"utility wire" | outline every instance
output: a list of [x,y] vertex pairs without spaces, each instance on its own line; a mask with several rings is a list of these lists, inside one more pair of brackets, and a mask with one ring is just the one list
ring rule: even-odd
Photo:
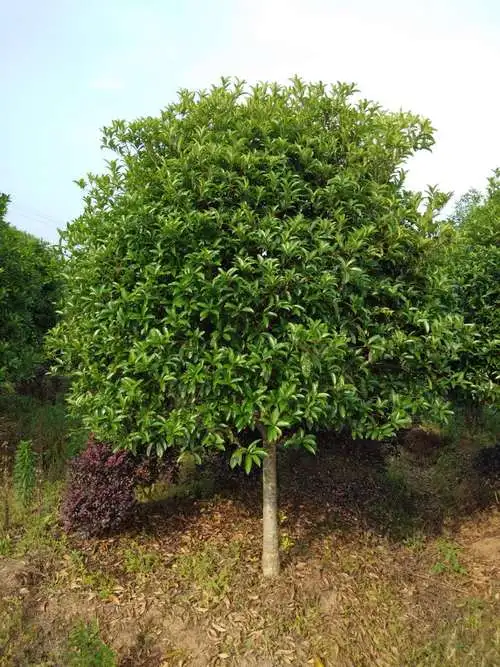
[[39,212],[34,209],[31,209],[27,207],[23,207],[13,203],[9,208],[9,212],[27,219],[35,220],[45,224],[60,225],[64,225],[65,223],[53,217]]

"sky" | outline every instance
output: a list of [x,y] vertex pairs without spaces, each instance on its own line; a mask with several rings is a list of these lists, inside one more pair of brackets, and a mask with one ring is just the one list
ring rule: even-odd
[[390,109],[411,111],[429,117],[437,131],[434,152],[420,154],[408,164],[410,187],[423,190],[429,184],[460,195],[472,187],[483,188],[493,168],[500,167],[500,88],[497,83],[500,66],[500,2],[494,0],[46,0],[0,0],[0,125],[2,136],[0,155],[0,190],[12,196],[7,220],[21,228],[55,243],[59,230],[82,212],[82,192],[72,181],[105,168],[100,143],[100,129],[115,119],[154,115],[174,99],[179,88],[200,89],[218,81],[222,75],[237,76],[251,83],[260,80],[284,82],[296,74],[307,80],[355,82],[363,95]]

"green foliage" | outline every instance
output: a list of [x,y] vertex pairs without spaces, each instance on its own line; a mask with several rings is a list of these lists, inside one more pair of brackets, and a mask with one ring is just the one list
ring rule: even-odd
[[13,478],[14,482],[14,488],[17,499],[24,505],[28,505],[32,498],[36,483],[36,457],[31,440],[21,440],[18,445],[15,453],[14,472]]
[[488,181],[487,194],[483,195],[473,190],[466,194],[459,202],[453,219],[455,230],[444,256],[444,265],[449,277],[450,286],[448,292],[449,307],[461,312],[466,320],[476,326],[476,342],[460,360],[461,371],[471,382],[474,396],[479,399],[484,398],[499,400],[500,361],[500,244],[500,170],[496,170]]
[[444,312],[434,288],[439,272],[429,270],[429,259],[437,239],[435,215],[448,197],[431,189],[426,197],[406,190],[401,165],[418,150],[429,150],[433,143],[431,123],[410,113],[390,113],[368,100],[355,101],[353,85],[339,84],[331,88],[295,80],[288,86],[262,83],[248,90],[242,83],[226,81],[200,93],[185,91],[157,117],[115,122],[104,131],[103,145],[117,154],[104,175],[91,175],[80,184],[84,190],[85,212],[64,232],[67,286],[61,321],[52,333],[51,346],[62,370],[73,376],[69,399],[72,409],[99,438],[132,450],[175,447],[200,459],[205,449],[235,446],[234,462],[249,468],[264,454],[257,445],[244,446],[239,436],[256,430],[264,441],[293,441],[315,450],[309,434],[315,427],[347,428],[355,435],[382,440],[410,423],[414,415],[425,413],[444,420],[448,411],[444,397],[462,378],[450,368],[473,338],[460,317]]
[[5,219],[9,197],[0,193],[0,389],[4,389],[14,383],[30,376],[36,364],[43,360],[42,341],[45,334],[56,322],[55,303],[58,297],[60,282],[60,266],[57,253],[50,245],[34,237],[11,226]]
[[0,395],[0,419],[13,424],[13,437],[32,441],[35,448],[39,453],[41,467],[53,479],[63,478],[66,471],[65,467],[68,460],[79,453],[84,447],[88,433],[83,434],[78,428],[79,424],[75,422],[68,416],[63,402],[52,403],[40,401],[30,396],[24,396],[13,393]]
[[479,598],[468,597],[458,601],[452,614],[444,612],[433,630],[433,638],[422,646],[410,647],[408,658],[404,663],[417,667],[441,667],[445,665],[452,667],[461,667],[465,665],[482,665],[486,667],[492,667],[498,664],[498,656],[500,652],[500,635],[498,631],[498,605]]
[[142,546],[135,544],[131,548],[127,548],[123,553],[124,567],[125,571],[130,574],[148,574],[157,568],[161,561],[157,553],[145,550]]
[[12,546],[10,538],[6,537],[1,537],[0,540],[0,556],[4,557],[10,555],[10,554],[12,550]]
[[89,569],[86,563],[85,556],[77,550],[73,550],[70,554],[70,559],[74,573],[83,586],[87,587],[96,592],[101,600],[107,600],[111,597],[117,584],[116,580],[106,573],[98,569]]
[[180,554],[175,560],[174,567],[179,576],[184,579],[201,592],[206,602],[213,602],[219,600],[230,590],[234,575],[241,557],[239,542],[231,542],[227,545],[215,545],[208,544],[200,551]]
[[457,574],[466,574],[466,570],[460,562],[459,557],[459,547],[447,541],[443,540],[438,543],[439,559],[432,568],[432,572],[436,574],[440,574],[445,572],[449,572]]
[[99,628],[97,622],[86,624],[81,622],[71,631],[68,642],[67,663],[70,667],[115,667],[117,664],[117,660],[113,650],[104,643],[100,637],[99,632]]

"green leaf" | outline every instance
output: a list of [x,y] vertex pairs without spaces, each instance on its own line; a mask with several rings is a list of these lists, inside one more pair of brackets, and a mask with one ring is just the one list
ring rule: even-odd
[[253,456],[247,453],[245,456],[245,464],[244,468],[247,475],[251,472],[253,461]]
[[242,448],[238,448],[240,449],[235,450],[232,455],[230,459],[230,467],[233,469],[237,466],[242,464],[243,454],[244,456],[245,450]]

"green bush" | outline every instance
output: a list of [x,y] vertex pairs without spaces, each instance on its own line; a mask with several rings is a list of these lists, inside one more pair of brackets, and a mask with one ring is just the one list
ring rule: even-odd
[[462,322],[427,297],[434,275],[429,275],[426,259],[432,244],[433,214],[446,199],[434,192],[423,213],[419,212],[422,196],[407,191],[399,165],[415,152],[433,144],[431,124],[412,114],[386,112],[373,102],[352,102],[353,86],[339,85],[331,89],[295,81],[290,87],[261,84],[247,93],[242,85],[225,83],[199,95],[186,91],[158,117],[116,122],[104,132],[104,144],[118,155],[103,176],[88,175],[83,216],[69,225],[63,239],[68,253],[68,288],[63,306],[63,318],[52,336],[63,368],[74,375],[69,401],[97,437],[134,449],[148,445],[161,451],[174,444],[185,450],[201,444],[220,447],[260,420],[273,440],[279,431],[325,422],[330,427],[349,427],[355,434],[381,439],[408,423],[416,412],[444,412],[441,396],[454,381],[447,371],[461,349]]
[[9,198],[0,193],[0,391],[30,376],[36,365],[44,359],[42,344],[44,335],[56,323],[56,308],[55,303],[58,297],[60,285],[60,265],[57,253],[50,245],[26,233],[16,229],[5,220]]
[[447,297],[449,307],[461,313],[467,322],[474,324],[476,341],[459,360],[459,370],[471,384],[471,390],[458,395],[462,402],[467,401],[471,393],[478,400],[485,399],[498,405],[500,397],[499,389],[500,369],[500,170],[496,170],[489,180],[485,195],[472,190],[460,200],[452,220],[454,229],[443,257],[445,270],[448,275],[449,285]]

